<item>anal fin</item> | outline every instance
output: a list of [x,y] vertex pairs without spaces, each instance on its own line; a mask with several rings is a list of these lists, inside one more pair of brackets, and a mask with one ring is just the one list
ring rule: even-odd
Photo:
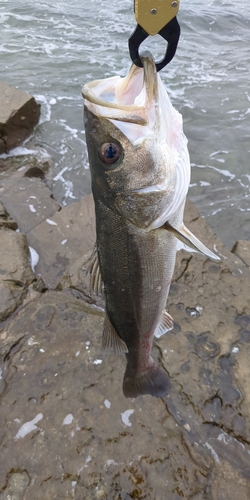
[[195,250],[214,260],[220,260],[220,257],[215,254],[210,250],[183,224],[180,228],[177,229],[172,226],[167,222],[162,226],[164,228],[173,234],[178,239],[186,245]]
[[169,314],[164,310],[161,317],[159,324],[158,324],[156,329],[154,335],[156,338],[160,338],[163,335],[168,331],[170,331],[173,327],[173,323],[174,321],[170,314]]
[[103,328],[102,347],[103,351],[110,352],[116,354],[128,353],[128,349],[124,341],[120,338],[112,324],[106,314],[105,316]]

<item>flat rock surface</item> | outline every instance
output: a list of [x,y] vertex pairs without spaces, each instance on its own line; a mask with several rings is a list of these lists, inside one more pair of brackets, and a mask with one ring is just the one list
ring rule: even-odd
[[34,279],[34,275],[30,267],[30,257],[25,236],[12,230],[0,229],[0,311],[0,322],[6,319],[21,304],[27,292],[27,288]]
[[[42,223],[35,227],[27,233],[27,239],[30,245],[36,250],[39,255],[39,261],[36,267],[36,274],[42,276],[47,286],[51,288],[56,288],[67,268],[74,262],[89,251],[93,249],[95,241],[95,219],[93,197],[90,195],[81,199],[79,202],[69,205],[48,218]],[[48,246],[42,243],[48,241]]]
[[239,240],[234,246],[232,250],[233,253],[238,257],[249,267],[250,267],[250,243],[249,241],[245,241]]
[[39,178],[22,177],[2,195],[0,194],[1,199],[4,205],[13,219],[17,221],[18,227],[25,234],[55,213],[55,212],[61,208],[53,198],[49,189],[43,180]]
[[0,154],[9,152],[13,148],[19,146],[30,134],[32,129],[38,122],[40,115],[40,106],[31,95],[21,90],[11,87],[10,87],[0,80]]
[[0,161],[0,225],[9,227],[8,222],[14,221],[15,225],[13,229],[17,228],[25,234],[33,228],[61,209],[60,205],[54,200],[52,194],[45,181],[45,175],[49,168],[50,164],[50,159],[39,154],[39,149],[37,152],[38,156],[34,158],[29,156],[10,157]]
[[[250,271],[244,261],[224,247],[189,201],[186,208],[186,224],[201,240],[220,255],[221,262],[213,262],[196,253],[179,251],[167,308],[175,321],[174,330],[155,341],[153,355],[158,364],[164,366],[170,376],[172,388],[169,396],[160,400],[146,395],[131,401],[123,396],[122,383],[125,366],[125,357],[104,356],[101,352],[101,338],[103,318],[103,298],[97,299],[89,293],[85,253],[91,251],[95,240],[93,202],[90,196],[75,204],[64,208],[50,217],[51,223],[43,221],[27,232],[28,243],[23,240],[25,246],[32,243],[41,257],[34,270],[47,282],[51,273],[54,291],[36,282],[31,270],[25,278],[19,274],[19,264],[9,272],[11,276],[26,283],[26,292],[8,319],[0,324],[0,400],[1,408],[0,431],[0,500],[98,499],[121,500],[137,499],[156,500],[168,499],[209,500],[250,500],[250,363]],[[1,256],[12,252],[13,241],[22,234],[10,231],[14,238],[1,249]]]
[[18,226],[16,222],[12,219],[2,203],[0,201],[0,228],[12,229],[14,230],[18,229]]

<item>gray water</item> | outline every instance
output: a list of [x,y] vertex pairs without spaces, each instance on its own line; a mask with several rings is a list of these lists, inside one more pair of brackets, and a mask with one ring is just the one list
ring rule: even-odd
[[[42,103],[42,116],[32,141],[53,159],[51,182],[55,198],[63,205],[73,202],[90,192],[90,178],[83,126],[81,86],[89,80],[108,77],[117,74],[124,76],[130,65],[127,41],[135,26],[132,0],[113,1],[109,0],[55,1],[1,0],[0,5],[0,79],[11,85],[30,92]],[[245,0],[240,3],[220,0],[182,0],[178,18],[182,31],[181,37],[175,59],[160,73],[174,106],[183,114],[185,132],[188,137],[192,168],[192,176],[189,195],[216,232],[230,248],[237,239],[250,239],[250,216],[249,193],[250,171],[249,164],[250,142],[250,77],[249,73],[250,57],[250,2]],[[145,48],[149,48],[158,60],[165,53],[165,44],[158,35],[144,43]]]

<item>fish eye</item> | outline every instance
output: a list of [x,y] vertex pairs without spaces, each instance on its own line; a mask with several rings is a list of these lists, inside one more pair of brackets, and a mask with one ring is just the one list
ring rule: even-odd
[[120,147],[117,143],[111,142],[107,143],[103,143],[99,148],[99,157],[104,164],[108,165],[112,165],[117,162],[120,158],[121,154],[121,149]]

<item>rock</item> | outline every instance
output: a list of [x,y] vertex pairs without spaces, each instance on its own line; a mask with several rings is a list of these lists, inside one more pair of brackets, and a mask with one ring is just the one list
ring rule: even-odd
[[16,222],[11,218],[1,202],[0,203],[0,228],[11,229],[16,230],[18,227]]
[[[93,249],[95,241],[95,219],[93,197],[90,195],[83,198],[78,202],[63,208],[42,223],[38,225],[27,233],[27,239],[30,245],[36,250],[39,255],[39,262],[35,270],[37,275],[41,275],[48,287],[52,288],[56,288],[69,267],[73,265],[77,260],[82,258],[86,253]],[[44,245],[45,240],[51,243],[48,245]]]
[[[195,493],[204,491],[213,462],[208,460],[208,467],[190,460],[189,450],[181,438],[182,432],[159,399],[141,398],[135,401],[127,400],[121,394],[121,384],[125,363],[122,357],[104,358],[100,352],[100,335],[102,321],[96,316],[87,314],[80,302],[68,292],[48,292],[18,313],[18,320],[8,326],[4,333],[8,342],[4,341],[8,361],[4,378],[7,389],[11,379],[11,388],[2,398],[2,420],[7,419],[8,425],[2,428],[2,466],[0,472],[0,486],[6,484],[9,471],[25,470],[30,481],[25,490],[25,499],[78,498],[125,498],[125,492],[128,498],[165,498],[166,486],[171,494],[171,499],[177,499],[180,495],[187,498]],[[10,342],[15,341],[17,346],[14,352],[10,350]],[[17,340],[25,324],[25,338]],[[14,375],[12,366],[18,367]]]
[[34,126],[38,123],[40,115],[40,106],[31,95],[18,89],[11,87],[0,81],[0,153],[8,153],[11,149],[20,145],[30,134]]
[[[154,341],[153,356],[156,361],[165,368],[171,379],[171,392],[166,398],[158,399],[147,396],[126,400],[122,392],[122,381],[126,362],[123,356],[108,356],[101,353],[101,339],[103,319],[103,298],[95,299],[89,292],[86,274],[86,253],[92,249],[95,239],[95,228],[93,200],[90,196],[59,211],[27,232],[28,243],[41,255],[35,270],[42,278],[29,286],[25,299],[16,312],[0,326],[0,399],[1,405],[0,438],[1,442],[0,499],[50,500],[54,498],[128,500],[134,498],[154,499],[233,500],[249,500],[250,482],[250,396],[249,389],[250,367],[250,271],[243,261],[223,246],[191,203],[187,203],[185,220],[189,228],[206,244],[220,255],[221,262],[213,262],[194,252],[178,251],[176,266],[167,307],[175,322],[173,331]],[[0,250],[11,255],[12,240]],[[46,290],[46,286],[56,286],[57,290]]]
[[20,233],[0,229],[1,252],[0,273],[0,322],[4,321],[9,316],[13,313],[22,302],[27,293],[27,286],[35,279],[30,267],[30,257],[25,236]]
[[249,267],[250,267],[250,242],[248,241],[240,240],[236,242],[232,250],[232,254],[233,253],[238,257]]
[[0,198],[5,207],[14,220],[16,221],[20,230],[25,234],[52,215],[62,207],[53,199],[51,192],[42,179],[38,178],[22,177],[10,186],[8,190],[5,189],[4,194],[0,194]]
[[[250,465],[249,428],[249,403],[243,404],[245,391],[240,398],[237,387],[241,379],[240,365],[233,363],[232,343],[228,342],[228,352],[222,356],[223,342],[221,337],[214,341],[221,347],[204,360],[194,354],[194,337],[199,338],[200,331],[211,315],[211,304],[202,310],[199,317],[190,316],[179,304],[179,296],[171,296],[170,304],[176,304],[175,320],[181,329],[178,334],[169,333],[156,342],[154,357],[163,363],[171,376],[172,388],[170,397],[162,400],[148,397],[127,400],[123,397],[121,387],[125,364],[124,357],[105,356],[100,353],[102,318],[89,313],[88,304],[72,295],[72,291],[49,291],[27,304],[1,332],[1,354],[5,361],[1,366],[3,377],[1,404],[2,426],[0,430],[2,449],[2,466],[0,470],[0,487],[7,485],[4,498],[11,493],[13,500],[18,500],[18,493],[13,486],[17,480],[9,475],[18,472],[25,488],[25,499],[78,498],[159,498],[166,498],[166,490],[171,500],[182,498],[235,500],[235,482],[237,482],[241,500],[249,500],[250,478],[248,474]],[[189,281],[190,270],[178,280],[187,287],[184,300],[194,301],[195,282]],[[247,325],[247,317],[235,323],[235,337],[243,324]],[[210,404],[210,417],[202,418],[201,409]],[[247,382],[250,372],[249,364],[244,364]],[[214,396],[220,403],[218,412],[212,402]],[[216,294],[217,300],[223,289],[223,284]],[[197,267],[200,258],[193,255]],[[242,305],[245,310],[249,294]],[[222,310],[220,321],[226,320]],[[243,420],[244,425],[237,418]]]
[[22,498],[25,491],[30,482],[30,478],[25,470],[19,471],[17,471],[11,470],[7,477],[7,483],[6,488],[4,491],[3,495],[1,495],[3,500],[4,499],[8,500],[11,498]]
[[[23,155],[12,157],[7,157],[0,161],[0,198],[23,177],[40,177],[41,179],[45,179],[45,175],[50,167],[51,163],[50,157],[44,156],[39,150],[34,150],[37,154],[37,156],[30,155],[24,156]],[[36,175],[32,175],[33,172]]]

